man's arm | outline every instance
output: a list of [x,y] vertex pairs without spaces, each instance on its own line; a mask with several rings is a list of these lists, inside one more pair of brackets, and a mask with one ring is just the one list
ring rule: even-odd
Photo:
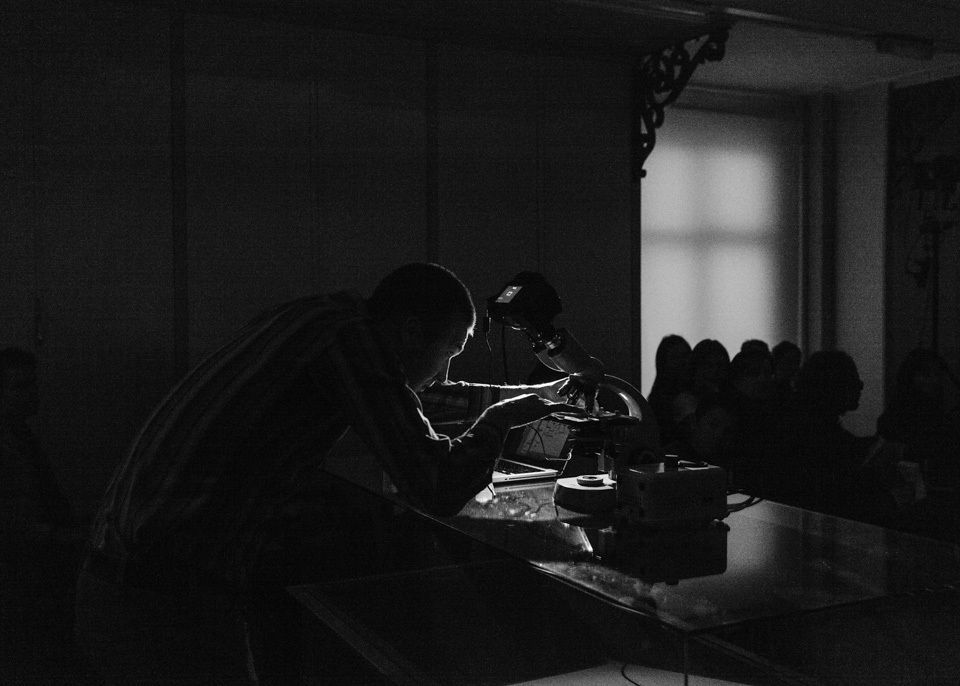
[[313,366],[312,372],[319,386],[340,402],[340,408],[349,423],[371,449],[390,479],[406,499],[416,506],[439,515],[454,515],[472,497],[489,483],[494,463],[499,455],[506,432],[513,426],[531,422],[557,409],[571,409],[563,405],[555,406],[532,394],[491,405],[482,412],[469,430],[455,439],[439,436],[423,413],[417,396],[409,387],[394,357],[362,323],[342,328]]
[[422,413],[417,397],[407,385],[398,361],[382,340],[371,332],[365,322],[356,321],[340,329],[312,365],[311,372],[320,390],[337,401],[346,420],[368,446],[390,479],[411,504],[440,515],[454,514],[472,497],[487,484],[504,437],[505,429],[495,422],[478,420],[466,434],[455,440],[437,434]]
[[493,385],[458,382],[437,382],[417,394],[420,401],[423,413],[435,428],[459,425],[475,422],[486,408],[501,399],[501,388]]
[[558,402],[563,401],[557,390],[566,380],[562,379],[557,381],[542,384],[532,385],[501,386],[463,382],[451,382],[435,383],[419,393],[423,413],[434,427],[457,425],[475,421],[481,413],[496,402],[532,393],[547,400]]

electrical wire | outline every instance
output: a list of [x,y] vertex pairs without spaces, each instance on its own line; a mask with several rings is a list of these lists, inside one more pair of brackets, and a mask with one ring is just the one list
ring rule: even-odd
[[763,500],[761,497],[745,494],[741,491],[728,492],[728,495],[737,495],[742,494],[748,496],[747,499],[738,503],[728,504],[727,509],[728,513],[737,512],[757,504]]
[[538,439],[540,444],[541,452],[546,456],[547,452],[544,440],[541,431],[536,427],[531,424],[530,426],[531,430],[535,433]]
[[487,357],[488,366],[487,377],[490,381],[490,383],[495,383],[494,370],[494,357],[491,345],[489,340],[490,322],[491,320],[489,314],[484,317],[482,327],[484,344],[488,354]]
[[622,677],[628,682],[637,686],[644,686],[638,682],[627,676],[626,671],[629,663],[624,663],[621,668],[620,672]]
[[501,352],[503,367],[503,376],[505,385],[510,385],[509,379],[506,343],[506,327],[501,325]]

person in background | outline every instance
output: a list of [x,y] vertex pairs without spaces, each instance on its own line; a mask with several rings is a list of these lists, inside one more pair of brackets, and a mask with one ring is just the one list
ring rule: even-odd
[[741,345],[740,352],[745,352],[756,351],[770,356],[771,352],[769,344],[762,340],[758,339],[747,339]]
[[928,485],[938,489],[960,492],[960,415],[957,408],[947,406],[947,395],[951,382],[951,375],[945,361],[929,349],[915,349],[906,356],[899,367],[892,397],[877,422],[877,433],[887,439],[906,444],[906,459],[923,466],[929,481]]
[[735,485],[754,495],[762,495],[762,483],[766,469],[774,458],[773,435],[778,424],[781,408],[773,402],[771,378],[772,374],[769,354],[757,349],[748,349],[736,354],[731,362],[726,385],[722,392],[728,399],[737,417],[730,443],[731,459],[735,461]]
[[[535,386],[501,387],[447,382],[450,360],[463,350],[474,330],[476,314],[470,292],[452,272],[436,264],[409,264],[386,275],[367,300],[350,291],[306,297],[282,305],[258,317],[188,373],[152,413],[114,473],[92,527],[88,553],[77,584],[76,629],[82,646],[109,686],[144,684],[257,684],[242,601],[262,549],[284,534],[277,515],[307,477],[322,469],[325,457],[349,427],[364,440],[399,497],[414,507],[439,516],[452,516],[489,483],[507,431],[558,411],[580,411],[557,400],[562,381]],[[417,393],[438,385],[452,406],[474,422],[466,432],[453,438],[437,434],[425,416]]]
[[879,436],[856,436],[841,424],[842,415],[857,409],[864,385],[854,361],[846,352],[826,349],[812,354],[803,365],[797,378],[795,399],[784,418],[778,461],[772,465],[768,484],[770,498],[823,513],[889,526],[895,521],[898,505],[896,491],[904,486],[898,467],[903,445],[887,442]]
[[713,339],[703,339],[694,346],[691,354],[693,370],[693,393],[700,398],[718,392],[725,387],[730,370],[731,359],[727,350],[720,341]]
[[960,385],[944,360],[932,350],[919,348],[909,352],[899,366],[892,395],[877,423],[877,433],[888,441],[904,444],[904,462],[913,465],[921,476],[926,497],[902,509],[897,518],[896,528],[938,539],[960,544],[960,410],[955,401]]
[[803,362],[802,352],[796,344],[790,341],[783,340],[772,348],[772,379],[776,393],[782,400],[786,400],[793,393],[796,379]]
[[733,398],[746,402],[759,403],[766,403],[772,395],[772,364],[770,355],[759,350],[751,349],[737,353],[731,361],[725,391]]
[[703,339],[694,346],[691,353],[692,380],[689,386],[679,391],[672,401],[671,416],[676,425],[673,435],[675,440],[684,440],[689,438],[696,419],[695,414],[701,398],[717,393],[726,386],[730,365],[730,359],[726,349],[719,341],[712,339]]
[[727,445],[737,420],[735,409],[727,397],[718,392],[699,398],[687,435],[664,447],[664,454],[677,455],[678,459],[693,462],[704,462],[721,466],[733,472],[736,467],[729,460]]
[[682,420],[693,408],[677,407],[677,400],[681,393],[690,390],[692,383],[691,347],[684,337],[676,334],[664,336],[659,344],[655,356],[655,377],[647,399],[656,418],[659,429],[662,444],[666,445],[680,437]]

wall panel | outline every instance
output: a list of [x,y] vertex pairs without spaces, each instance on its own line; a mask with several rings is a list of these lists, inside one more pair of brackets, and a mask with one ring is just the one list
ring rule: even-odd
[[[539,204],[541,200],[538,182],[540,112],[539,59],[535,56],[441,45],[438,54],[438,211],[439,261],[454,270],[471,289],[482,317],[487,299],[520,270],[538,271]],[[524,379],[534,362],[524,335],[494,323],[489,335],[492,354],[482,343],[482,330],[451,368],[452,378],[501,382],[506,378],[514,384]],[[505,378],[501,342],[505,342],[508,368]]]
[[631,349],[631,254],[633,242],[641,238],[630,234],[630,99],[629,71],[621,66],[560,59],[548,61],[544,73],[544,123],[543,208],[544,224],[542,252],[543,272],[558,288],[565,310],[557,319],[571,330],[587,351],[599,358],[611,374],[630,380],[631,357],[640,353]]
[[837,210],[837,348],[850,353],[865,384],[859,409],[844,416],[844,425],[857,435],[872,435],[884,404],[884,260],[885,240],[884,236],[887,153],[885,134],[887,128],[887,93],[885,87],[871,87],[841,98],[838,111],[838,186],[841,190]]
[[[628,85],[621,67],[549,57],[448,47],[441,50],[439,59],[440,183],[440,244],[442,260],[462,276],[473,292],[482,315],[486,299],[520,270],[540,271],[557,290],[565,307],[555,323],[567,326],[586,348],[608,365],[612,372],[626,377],[629,366],[630,238],[629,232]],[[504,379],[501,327],[495,324],[489,333],[489,351],[481,340],[472,344],[452,368],[458,378]],[[509,381],[522,381],[536,364],[525,336],[509,329],[505,337]]]
[[37,145],[38,211],[34,219],[38,237],[39,285],[44,341],[41,350],[43,407],[42,431],[70,495],[85,505],[92,504],[136,429],[172,382],[170,355],[169,137],[167,74],[167,17],[164,12],[104,7],[73,12],[40,6],[32,17],[31,39],[37,42],[34,135]]
[[0,100],[0,128],[6,133],[0,140],[0,215],[5,219],[0,225],[0,316],[0,347],[15,345],[26,349],[33,348],[36,286],[35,269],[35,245],[40,192],[37,163],[40,130],[35,125],[37,78],[34,73],[33,64],[39,54],[40,40],[24,40],[31,35],[34,14],[21,10],[7,15],[0,34],[0,90],[6,96]]
[[286,25],[202,15],[188,15],[185,28],[186,76],[186,159],[188,303],[192,362],[212,350],[256,314],[279,303],[312,292],[316,287],[315,237],[317,228],[312,160],[314,140],[311,130],[312,39],[309,31]]
[[424,139],[425,135],[424,92],[425,55],[423,43],[389,37],[322,31],[318,38],[316,102],[318,125],[318,150],[320,219],[318,237],[320,285],[322,289],[354,288],[367,295],[383,274],[406,262],[426,260]]

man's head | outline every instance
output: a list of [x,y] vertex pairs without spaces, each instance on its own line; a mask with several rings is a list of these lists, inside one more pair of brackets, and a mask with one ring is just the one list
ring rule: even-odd
[[20,348],[10,347],[0,351],[0,424],[16,424],[37,413],[39,406],[39,395],[36,372],[37,360],[33,354]]
[[476,323],[476,311],[469,290],[452,272],[436,264],[415,263],[403,266],[390,273],[380,282],[367,302],[368,313],[393,341],[405,369],[410,387],[419,392],[436,380],[445,380],[451,359],[461,352]]

